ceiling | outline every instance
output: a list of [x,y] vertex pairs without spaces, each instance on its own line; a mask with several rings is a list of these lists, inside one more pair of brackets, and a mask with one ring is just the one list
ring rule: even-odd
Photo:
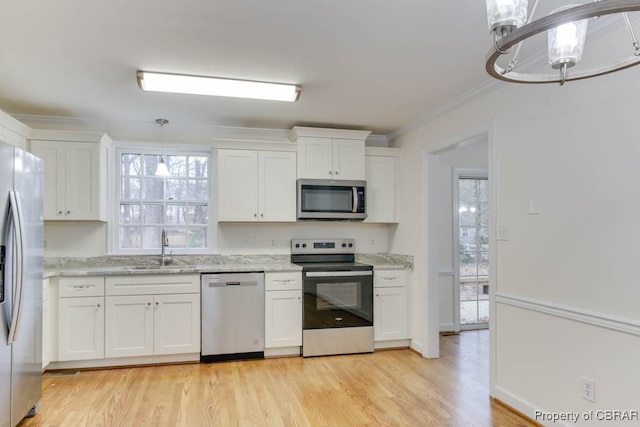
[[[124,123],[152,123],[160,116],[183,126],[219,126],[288,129],[295,125],[363,129],[384,135],[402,128],[490,80],[484,69],[485,56],[491,43],[486,24],[485,2],[462,0],[437,1],[431,0],[181,0],[113,0],[98,2],[82,0],[10,0],[3,3],[0,19],[0,109],[14,115],[44,116],[104,123],[106,127]],[[144,92],[137,87],[136,70],[168,72],[299,84],[303,89],[299,100],[294,103]]]

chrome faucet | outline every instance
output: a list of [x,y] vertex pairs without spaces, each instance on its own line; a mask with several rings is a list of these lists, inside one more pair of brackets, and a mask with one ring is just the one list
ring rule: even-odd
[[168,258],[165,254],[165,247],[169,246],[169,244],[165,229],[162,230],[161,239],[161,258],[160,262],[161,266],[164,266],[169,264],[173,262],[172,255],[172,251]]

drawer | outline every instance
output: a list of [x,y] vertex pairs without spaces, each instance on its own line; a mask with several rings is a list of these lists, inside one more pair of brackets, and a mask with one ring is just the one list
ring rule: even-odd
[[300,270],[296,272],[269,272],[265,273],[265,291],[280,290],[302,290],[302,274]]
[[407,274],[406,270],[374,270],[374,287],[399,287],[407,285]]
[[59,297],[79,297],[100,296],[104,296],[104,277],[63,277],[58,279]]
[[188,274],[190,275],[172,274],[156,274],[153,275],[110,276],[106,278],[106,295],[135,295],[166,294],[200,293],[200,275]]

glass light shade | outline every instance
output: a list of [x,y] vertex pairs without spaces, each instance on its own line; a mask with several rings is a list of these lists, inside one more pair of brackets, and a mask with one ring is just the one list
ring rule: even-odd
[[158,164],[155,172],[155,176],[159,176],[166,177],[170,175],[168,168],[164,160],[163,156]]
[[526,23],[527,18],[528,0],[486,0],[488,25],[490,32],[495,30],[501,33],[503,29],[507,32],[510,32]]
[[[588,23],[587,19],[579,21],[566,23],[552,29],[548,30],[548,60],[554,69],[560,69],[565,63],[568,68],[573,66],[582,59]],[[577,4],[573,4],[554,10],[551,14],[574,7],[581,5]]]

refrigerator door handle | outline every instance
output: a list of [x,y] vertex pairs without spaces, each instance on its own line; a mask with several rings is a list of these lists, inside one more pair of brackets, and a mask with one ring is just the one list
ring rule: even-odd
[[10,217],[6,227],[13,229],[6,232],[13,232],[14,237],[13,244],[15,251],[12,255],[17,259],[6,263],[15,266],[14,283],[8,285],[13,287],[13,301],[8,302],[13,305],[9,332],[8,337],[8,344],[11,345],[16,339],[19,330],[20,322],[20,314],[23,303],[24,295],[23,291],[24,275],[24,264],[26,259],[25,252],[23,219],[21,202],[18,193],[14,191],[9,191]]

